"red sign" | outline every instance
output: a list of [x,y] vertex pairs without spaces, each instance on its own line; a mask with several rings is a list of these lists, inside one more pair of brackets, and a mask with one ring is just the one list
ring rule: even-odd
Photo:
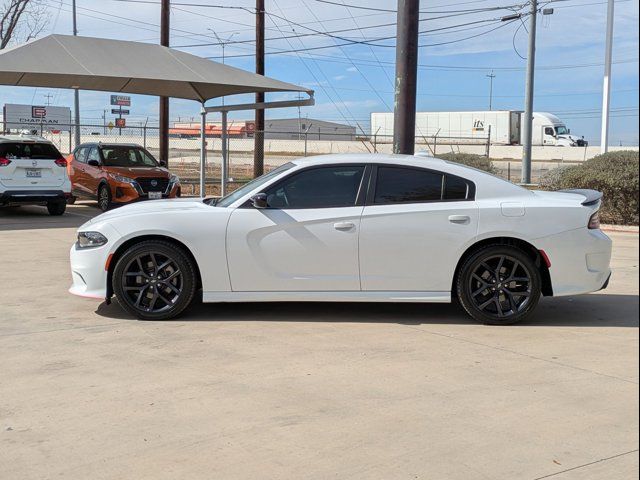
[[126,127],[126,119],[124,118],[119,118],[115,119],[115,126],[119,128],[123,128]]
[[46,116],[47,110],[46,112],[46,107],[38,106],[32,106],[32,118],[45,118]]

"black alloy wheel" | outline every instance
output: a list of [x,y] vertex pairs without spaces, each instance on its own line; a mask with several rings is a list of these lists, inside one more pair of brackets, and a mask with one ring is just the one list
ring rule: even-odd
[[196,283],[195,270],[191,260],[180,248],[168,242],[156,240],[142,242],[129,248],[117,262],[113,275],[113,288],[119,303],[129,312],[141,319],[150,320],[164,320],[177,316],[190,304],[194,296]]
[[104,212],[108,211],[111,205],[111,199],[112,199],[111,195],[110,188],[107,184],[104,184],[99,187],[98,194],[98,207]]
[[518,322],[530,315],[535,308],[541,295],[541,284],[540,273],[534,262],[526,253],[515,247],[495,245],[482,249],[470,257],[461,268],[457,281],[458,298],[467,312],[475,319],[482,323],[494,325],[506,325]]

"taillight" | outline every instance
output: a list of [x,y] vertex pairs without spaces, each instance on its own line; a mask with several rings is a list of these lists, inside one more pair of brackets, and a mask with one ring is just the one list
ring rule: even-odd
[[9,165],[11,162],[12,161],[8,159],[3,157],[0,157],[0,167]]
[[55,160],[55,164],[61,167],[65,167],[67,166],[67,162],[65,158],[59,158]]
[[600,229],[601,224],[600,219],[599,211],[597,212],[596,212],[590,217],[588,225],[588,229]]

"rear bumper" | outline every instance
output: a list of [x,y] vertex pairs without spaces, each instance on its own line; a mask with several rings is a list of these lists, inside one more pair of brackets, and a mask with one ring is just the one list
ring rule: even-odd
[[57,201],[63,202],[70,197],[70,193],[59,190],[8,190],[0,194],[0,205],[19,204],[43,204],[48,202]]
[[549,269],[554,296],[562,296],[582,294],[598,291],[607,287],[611,272],[610,264],[612,249],[612,243],[608,236],[601,231],[583,228],[536,240],[537,247],[545,251],[550,259],[551,265]]

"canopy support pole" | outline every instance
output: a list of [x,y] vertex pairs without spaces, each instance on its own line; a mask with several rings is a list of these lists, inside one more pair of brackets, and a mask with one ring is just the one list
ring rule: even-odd
[[203,101],[202,105],[201,112],[200,138],[201,142],[200,149],[200,194],[201,198],[206,197],[206,181],[205,183],[206,175],[206,121],[207,111],[205,107],[205,103]]
[[227,121],[228,113],[225,109],[221,111],[222,119],[222,131],[221,138],[222,142],[221,151],[222,155],[221,166],[221,195],[222,197],[226,196],[228,173],[228,142]]
[[202,143],[201,150],[201,192],[204,192],[205,172],[204,168],[206,157],[205,129],[206,113],[220,112],[222,116],[221,149],[222,156],[221,165],[221,189],[220,193],[222,197],[226,196],[229,173],[228,130],[228,111],[255,110],[263,110],[273,108],[285,108],[305,106],[310,106],[315,104],[313,92],[308,91],[309,98],[304,100],[264,102],[245,104],[225,105],[206,107],[203,102],[201,113],[202,117],[201,132],[201,139]]

